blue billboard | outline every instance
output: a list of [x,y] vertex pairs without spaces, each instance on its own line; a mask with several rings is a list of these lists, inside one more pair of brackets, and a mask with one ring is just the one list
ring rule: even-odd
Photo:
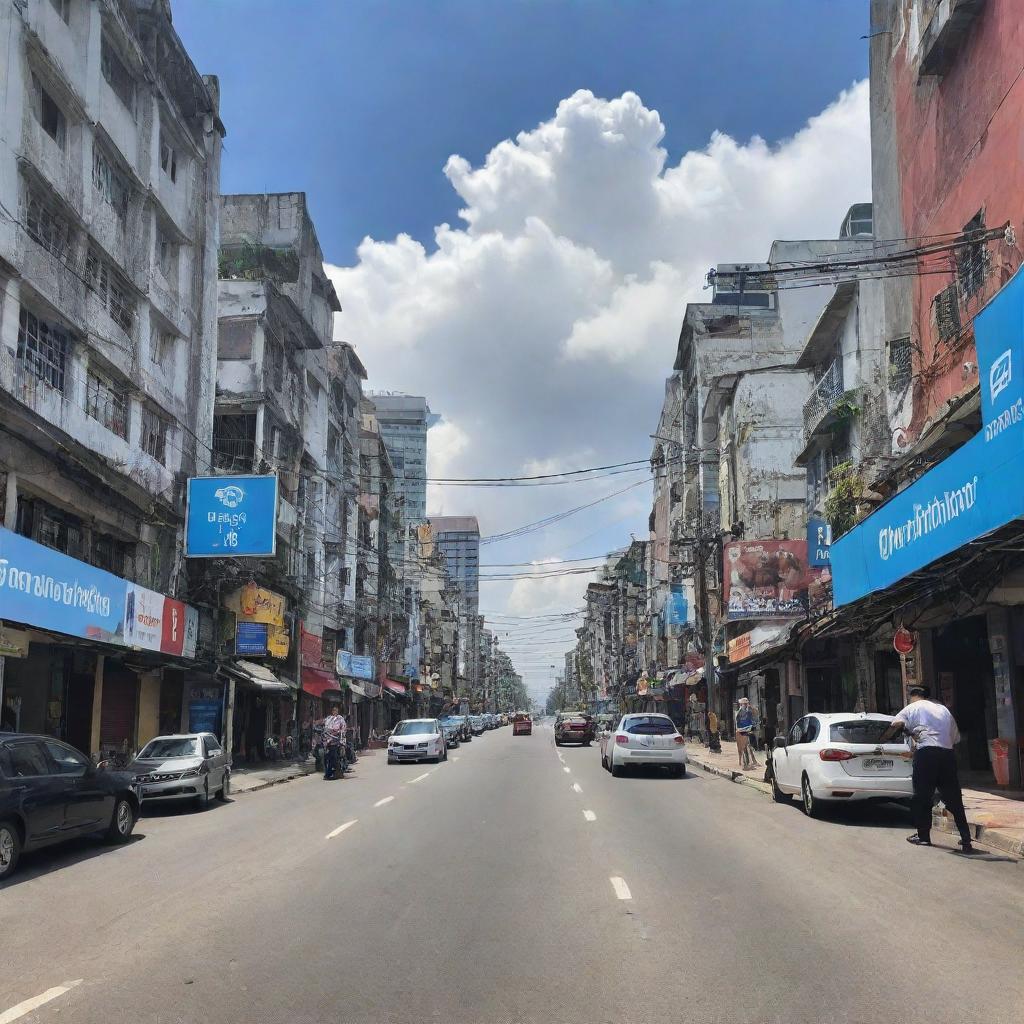
[[187,489],[185,554],[189,557],[273,557],[276,552],[276,526],[278,499],[278,480],[276,475],[263,476],[226,476],[189,478]]
[[243,621],[238,621],[236,625],[236,631],[235,654],[240,655],[266,655],[268,651],[268,627],[266,623]]
[[336,653],[336,671],[337,675],[373,681],[374,677],[374,659],[369,656],[358,656],[340,648]]
[[980,432],[832,545],[833,605],[838,607],[887,587],[966,544],[1024,515],[1024,274],[1019,272],[974,319],[980,378],[983,425]]
[[0,527],[0,618],[27,624],[60,633],[110,643],[123,644],[127,581]]
[[665,622],[667,626],[678,626],[685,625],[690,622],[689,605],[685,591],[681,584],[672,584],[669,594],[666,599],[664,609]]
[[830,550],[832,537],[830,524],[820,518],[809,518],[807,527],[808,564],[813,567],[828,567],[831,563]]

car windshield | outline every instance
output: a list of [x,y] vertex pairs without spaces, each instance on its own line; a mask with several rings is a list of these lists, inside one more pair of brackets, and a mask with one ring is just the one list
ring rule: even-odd
[[646,735],[660,735],[676,733],[676,729],[671,720],[660,716],[636,716],[625,720],[622,727],[624,731],[631,734]]
[[[878,744],[882,735],[889,726],[891,722],[880,720],[865,719],[834,723],[830,727],[830,741],[835,742],[843,742],[857,744]],[[902,739],[896,738],[886,742],[901,743]]]
[[171,758],[193,756],[199,756],[199,740],[195,737],[170,737],[168,738],[158,738],[151,741],[144,747],[138,756],[143,759]]
[[428,734],[437,732],[437,723],[433,720],[407,720],[399,723],[394,730],[393,734],[397,736],[417,734]]

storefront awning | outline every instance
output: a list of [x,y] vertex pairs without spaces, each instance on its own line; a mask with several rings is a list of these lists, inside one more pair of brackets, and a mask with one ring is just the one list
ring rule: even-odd
[[265,692],[275,692],[285,694],[293,694],[298,688],[289,681],[278,678],[274,673],[264,666],[256,663],[241,660],[222,666],[224,671],[239,681]]
[[756,626],[751,630],[736,637],[729,641],[727,648],[730,668],[751,667],[754,662],[763,662],[766,657],[773,655],[789,645],[793,626],[787,624],[776,626]]
[[384,688],[396,696],[405,696],[407,691],[406,687],[403,683],[390,679],[385,679],[383,683]]
[[358,700],[363,700],[368,699],[368,695],[363,685],[354,681],[349,681],[349,688],[353,696]]
[[334,673],[327,670],[310,667],[303,667],[302,672],[302,690],[314,696],[321,697],[328,691],[341,691],[341,685]]

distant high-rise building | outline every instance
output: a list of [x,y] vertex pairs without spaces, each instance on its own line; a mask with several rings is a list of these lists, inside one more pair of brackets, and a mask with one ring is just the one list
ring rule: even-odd
[[440,418],[431,413],[425,397],[393,394],[372,394],[371,399],[376,409],[376,414],[381,436],[388,451],[394,469],[396,494],[402,501],[404,519],[407,526],[415,525],[426,520],[426,469],[427,429]]
[[444,557],[447,573],[457,597],[460,643],[460,669],[475,691],[479,684],[479,669],[478,630],[481,623],[478,618],[479,596],[479,556],[480,536],[478,522],[474,516],[437,516],[429,519],[437,548]]

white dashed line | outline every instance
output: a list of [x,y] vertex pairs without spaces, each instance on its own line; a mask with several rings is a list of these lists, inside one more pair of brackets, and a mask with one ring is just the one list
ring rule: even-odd
[[621,877],[615,876],[611,876],[610,881],[617,897],[620,900],[631,900],[632,898],[630,891],[625,881]]
[[563,766],[563,771],[567,773],[571,773],[571,769],[567,766]]
[[77,979],[49,989],[39,995],[26,1000],[0,1013],[0,1024],[11,1024],[82,983],[82,979]]
[[596,821],[596,814],[591,810],[584,810],[583,815],[586,821],[591,822]]
[[414,779],[410,780],[410,784],[419,782],[429,777],[429,772],[421,775]]
[[357,823],[358,819],[353,819],[341,825],[327,834],[326,838],[329,839],[337,836],[352,826]]
[[560,753],[558,753],[557,756],[560,762],[564,763],[564,756]]
[[394,800],[394,796],[388,796],[374,803],[374,807],[380,807]]
[[573,783],[573,787],[572,785],[573,790],[577,793],[582,793],[582,789],[580,785],[577,783]]

